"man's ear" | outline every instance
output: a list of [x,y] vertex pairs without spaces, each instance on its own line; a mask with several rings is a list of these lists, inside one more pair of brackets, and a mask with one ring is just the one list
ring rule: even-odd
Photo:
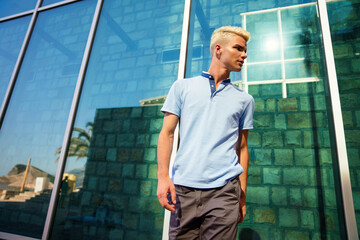
[[215,51],[214,51],[217,56],[221,55],[222,51],[222,46],[220,44],[216,44],[214,48]]

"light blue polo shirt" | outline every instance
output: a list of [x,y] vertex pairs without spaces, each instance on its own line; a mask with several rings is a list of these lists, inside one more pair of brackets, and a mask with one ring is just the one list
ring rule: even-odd
[[176,81],[171,88],[161,111],[171,113],[180,117],[180,143],[172,171],[172,179],[175,184],[189,187],[206,189],[224,186],[227,182],[242,173],[243,169],[238,162],[238,158],[235,149],[235,145],[238,139],[238,130],[243,129],[253,129],[254,100],[252,96],[234,86],[229,79],[223,80],[216,90],[213,76],[208,73],[203,72],[201,76],[187,79],[181,79]]

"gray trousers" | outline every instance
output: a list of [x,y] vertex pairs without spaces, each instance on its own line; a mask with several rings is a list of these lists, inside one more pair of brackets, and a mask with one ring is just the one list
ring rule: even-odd
[[236,239],[239,213],[240,185],[238,177],[230,181],[223,187],[211,189],[198,189],[175,185],[177,198],[175,207],[176,211],[171,213],[169,233],[169,239],[187,239],[185,240],[198,239],[204,240],[213,239],[222,239],[229,240]]

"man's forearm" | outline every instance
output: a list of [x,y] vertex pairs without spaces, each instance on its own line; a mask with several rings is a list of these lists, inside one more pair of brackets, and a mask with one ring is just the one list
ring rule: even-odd
[[162,207],[173,212],[176,210],[174,204],[170,204],[167,197],[170,192],[170,194],[172,203],[176,203],[176,196],[175,187],[169,176],[169,169],[170,159],[172,151],[173,145],[174,133],[176,126],[178,122],[178,116],[172,114],[166,113],[164,117],[163,127],[159,135],[158,142],[157,154],[158,168],[158,179],[157,196]]
[[248,176],[249,157],[249,152],[247,146],[246,147],[242,147],[244,148],[240,150],[240,154],[239,161],[244,171],[240,176],[240,181],[242,193],[242,194],[246,195],[243,197],[246,197],[247,180]]
[[161,131],[159,135],[157,150],[158,171],[158,178],[168,177],[169,175],[169,169],[170,159],[172,151],[173,140],[174,134],[163,131]]
[[238,160],[244,171],[239,177],[241,186],[242,194],[244,198],[246,196],[247,180],[248,175],[249,159],[249,152],[247,142],[248,134],[248,130],[240,130],[239,133],[239,137],[236,149],[238,156]]

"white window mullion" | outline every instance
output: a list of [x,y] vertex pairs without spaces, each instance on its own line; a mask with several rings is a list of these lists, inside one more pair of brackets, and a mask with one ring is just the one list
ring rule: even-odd
[[281,10],[279,9],[277,10],[278,24],[279,29],[280,45],[281,65],[282,79],[283,80],[282,85],[282,94],[283,98],[287,98],[286,83],[286,74],[285,69],[284,52],[284,45],[282,27],[281,14]]
[[[244,70],[243,68],[244,74],[243,72],[244,79],[242,81],[243,88],[248,94],[248,88],[249,84],[248,86],[247,75],[247,57],[244,62]],[[246,30],[246,15],[243,15],[243,29]]]

